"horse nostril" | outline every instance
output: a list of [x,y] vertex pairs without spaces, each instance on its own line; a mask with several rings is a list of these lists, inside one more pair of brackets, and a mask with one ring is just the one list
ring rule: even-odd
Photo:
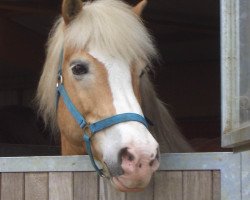
[[160,159],[160,151],[158,147],[156,151],[157,152],[156,155],[155,159],[159,161]]
[[133,154],[129,152],[127,147],[122,149],[121,150],[119,154],[119,159],[122,163],[123,158],[124,159],[131,162],[134,161],[135,158]]
[[133,161],[134,160],[134,156],[130,153],[128,151],[127,155],[126,155],[129,161]]
[[[159,161],[160,158],[159,153],[160,155],[159,150],[158,148],[156,151],[157,152],[155,158],[154,159],[150,161],[149,166],[152,167],[154,165],[155,161]],[[153,154],[152,153],[151,158],[154,157],[152,155],[155,155]]]
[[154,163],[155,160],[153,160],[149,163],[149,167],[150,165],[152,167]]

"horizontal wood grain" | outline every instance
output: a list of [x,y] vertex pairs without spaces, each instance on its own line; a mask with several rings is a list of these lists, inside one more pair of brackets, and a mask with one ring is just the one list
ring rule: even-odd
[[220,200],[221,196],[220,184],[221,176],[219,171],[208,170],[202,171],[197,170],[193,171],[186,171],[180,170],[178,171],[158,171],[152,179],[149,185],[144,191],[136,193],[124,193],[115,190],[110,181],[102,178],[99,178],[96,172],[52,172],[12,173],[0,173],[1,182],[0,183],[0,190],[1,200],[77,200],[81,199],[102,200],[138,200],[136,199],[150,200]]

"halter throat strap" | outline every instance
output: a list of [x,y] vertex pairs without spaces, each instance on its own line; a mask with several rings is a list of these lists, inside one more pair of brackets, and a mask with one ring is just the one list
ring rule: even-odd
[[72,102],[64,86],[63,81],[62,71],[63,57],[63,52],[62,50],[60,57],[58,75],[58,80],[56,88],[57,88],[57,99],[56,106],[58,106],[59,97],[61,96],[63,100],[64,103],[69,111],[83,131],[83,139],[85,143],[86,149],[89,156],[92,164],[96,171],[100,176],[105,177],[103,170],[98,167],[95,161],[91,148],[91,139],[94,135],[100,131],[112,126],[123,122],[134,121],[138,122],[142,124],[146,127],[148,127],[147,122],[147,120],[142,116],[136,113],[128,113],[118,114],[101,120],[91,124],[88,123],[82,115],[77,109]]

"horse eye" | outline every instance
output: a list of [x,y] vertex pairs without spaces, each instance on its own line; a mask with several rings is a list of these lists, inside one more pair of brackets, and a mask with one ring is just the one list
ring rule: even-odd
[[143,75],[147,73],[148,74],[151,70],[149,66],[146,66],[141,72],[139,76],[140,78],[144,76]]
[[141,78],[145,73],[144,69],[139,76]]
[[78,62],[76,63],[72,63],[71,65],[71,69],[74,75],[80,75],[87,74],[89,72],[89,68],[87,63],[82,62]]

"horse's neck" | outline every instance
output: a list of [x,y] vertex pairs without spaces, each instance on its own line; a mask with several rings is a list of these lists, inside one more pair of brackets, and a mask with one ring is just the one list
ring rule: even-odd
[[145,117],[146,115],[153,122],[154,126],[150,127],[151,131],[155,136],[160,145],[161,152],[189,152],[193,151],[191,146],[189,145],[187,141],[180,132],[177,127],[173,119],[166,108],[163,102],[157,97],[156,93],[152,84],[146,75],[142,80],[140,89],[142,97],[142,106]]
[[68,140],[67,139],[64,135],[65,134],[61,134],[61,154],[64,155],[81,155],[86,154],[85,147],[84,143],[80,144],[82,145],[77,145],[73,144]]

